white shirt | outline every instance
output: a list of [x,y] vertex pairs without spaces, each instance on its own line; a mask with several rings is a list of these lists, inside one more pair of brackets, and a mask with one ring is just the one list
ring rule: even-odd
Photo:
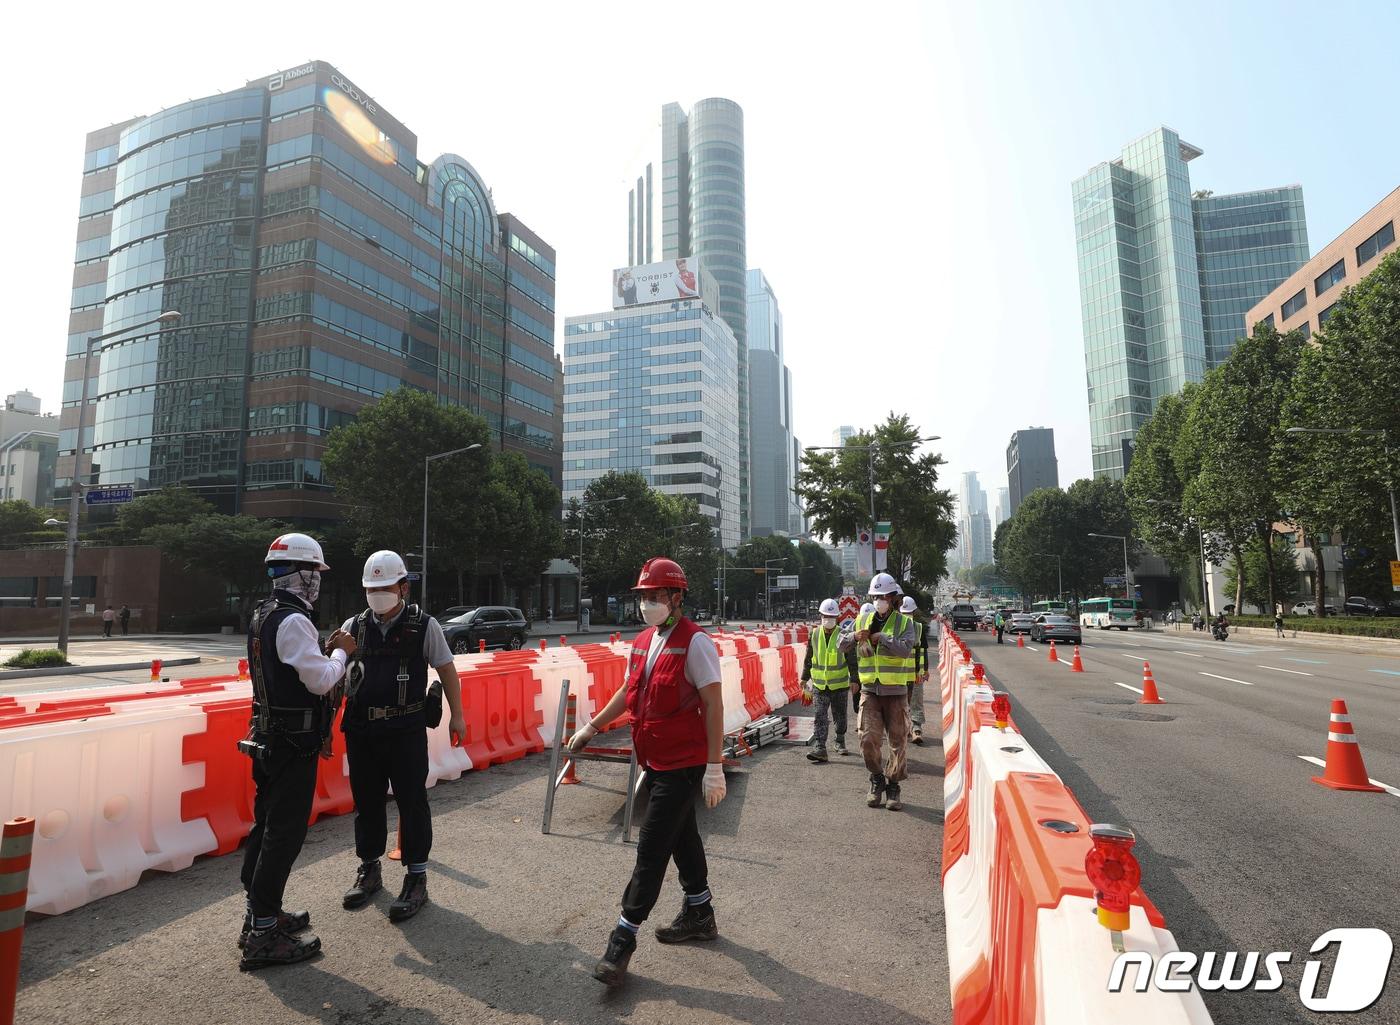
[[344,675],[346,663],[345,652],[337,648],[328,656],[322,654],[318,633],[308,616],[294,614],[285,618],[279,625],[276,637],[277,657],[296,671],[300,680],[309,692],[319,696],[328,693]]
[[[687,651],[685,671],[686,680],[699,689],[721,682],[721,672],[718,652],[713,639],[702,631],[693,636]],[[675,627],[663,631],[658,629],[654,634],[648,653],[645,670],[644,680],[648,680],[654,663]]]
[[[423,634],[422,653],[429,665],[435,668],[454,661],[441,626],[437,620],[425,614],[426,627]],[[386,621],[371,611],[371,620],[378,629],[383,638],[406,610],[406,604],[392,617]],[[347,633],[354,634],[356,616],[345,621],[341,629]]]

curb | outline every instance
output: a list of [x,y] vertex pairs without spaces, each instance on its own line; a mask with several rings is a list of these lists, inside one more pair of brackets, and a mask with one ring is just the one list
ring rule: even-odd
[[1278,639],[1272,627],[1237,627],[1232,624],[1230,630],[1232,636],[1236,634],[1257,639],[1283,640],[1302,645],[1310,645],[1323,648],[1346,648],[1352,653],[1363,653],[1396,656],[1400,656],[1400,639],[1369,637],[1363,635],[1329,634],[1307,631],[1291,631],[1286,628],[1287,637]]
[[[0,669],[0,683],[9,680],[44,676],[75,675],[148,669],[150,665],[150,660],[138,662],[85,666],[60,666],[31,669]],[[193,657],[162,660],[162,667],[193,665],[200,663],[203,659],[197,655]]]

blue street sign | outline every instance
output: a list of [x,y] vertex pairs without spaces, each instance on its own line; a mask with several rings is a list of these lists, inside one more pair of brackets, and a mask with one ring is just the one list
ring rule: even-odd
[[1125,582],[1125,578],[1121,576],[1106,576],[1102,578],[1105,585],[1110,586],[1122,586]]
[[406,578],[409,582],[418,582],[421,578],[421,574],[416,572],[409,572]]
[[134,499],[134,487],[130,485],[120,485],[118,486],[99,486],[91,488],[85,493],[85,501],[87,505],[106,505],[127,503]]

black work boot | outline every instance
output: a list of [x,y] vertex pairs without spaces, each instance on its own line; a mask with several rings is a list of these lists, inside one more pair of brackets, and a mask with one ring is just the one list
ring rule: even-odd
[[885,798],[886,780],[882,773],[872,773],[870,778],[871,782],[870,792],[867,801],[867,807],[878,808],[883,806]]
[[406,875],[399,897],[390,906],[389,917],[392,922],[404,921],[414,916],[428,901],[426,881],[426,873],[415,873],[411,872]]
[[[310,923],[309,911],[289,912],[283,911],[278,913],[277,920],[277,927],[289,933],[294,934],[302,931],[309,927]],[[246,912],[238,941],[238,949],[244,949],[252,929],[252,914]]]
[[717,926],[712,903],[707,901],[704,905],[695,905],[685,902],[680,912],[670,925],[655,929],[656,938],[659,942],[672,944],[694,939],[699,940],[714,940],[717,936]]
[[902,811],[901,792],[898,784],[891,784],[887,786],[886,794],[888,800],[887,809],[893,811]]
[[343,908],[348,909],[356,909],[366,904],[374,893],[383,888],[380,862],[376,860],[372,862],[364,862],[358,867],[354,884],[343,896]]
[[239,965],[241,971],[250,971],[270,966],[294,964],[309,959],[321,951],[321,942],[317,936],[297,937],[277,925],[262,933],[250,932]]
[[609,936],[606,951],[593,969],[593,977],[611,988],[621,984],[637,944],[636,937],[630,930],[618,925]]
[[806,758],[810,761],[816,763],[824,763],[828,761],[828,754],[825,745],[816,745],[807,753]]

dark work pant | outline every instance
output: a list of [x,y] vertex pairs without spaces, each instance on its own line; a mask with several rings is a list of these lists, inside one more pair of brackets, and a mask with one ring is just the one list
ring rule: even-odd
[[426,787],[428,768],[427,734],[424,727],[391,732],[375,733],[357,731],[345,733],[351,788],[356,810],[355,825],[356,852],[362,861],[372,861],[384,856],[387,840],[386,794],[391,784],[398,811],[401,839],[402,863],[406,866],[427,862],[432,844],[432,822]]
[[835,726],[836,738],[839,743],[843,743],[847,729],[847,714],[845,704],[845,688],[832,690],[816,689],[815,698],[816,706],[813,735],[817,746],[825,748],[828,734],[828,711]]
[[635,869],[622,898],[622,913],[630,923],[639,924],[645,921],[657,902],[669,861],[674,859],[683,891],[687,894],[702,894],[708,887],[707,863],[696,817],[696,807],[705,770],[704,765],[667,771],[646,770],[650,791],[648,810],[640,828]]
[[[255,915],[268,918],[281,910],[286,883],[304,842],[315,791],[319,745],[309,736],[300,746],[285,738],[272,738],[266,741],[271,749],[265,756],[253,759],[252,773],[256,789],[254,805],[255,822],[247,840],[241,878]],[[303,753],[303,749],[314,745],[311,753]]]
[[127,635],[129,631],[129,620],[124,618],[120,620],[121,630],[123,635]]
[[113,624],[112,621],[104,621],[103,625],[104,637],[111,637]]
[[996,637],[998,645],[1003,643],[1003,635],[1004,627],[996,627]]

